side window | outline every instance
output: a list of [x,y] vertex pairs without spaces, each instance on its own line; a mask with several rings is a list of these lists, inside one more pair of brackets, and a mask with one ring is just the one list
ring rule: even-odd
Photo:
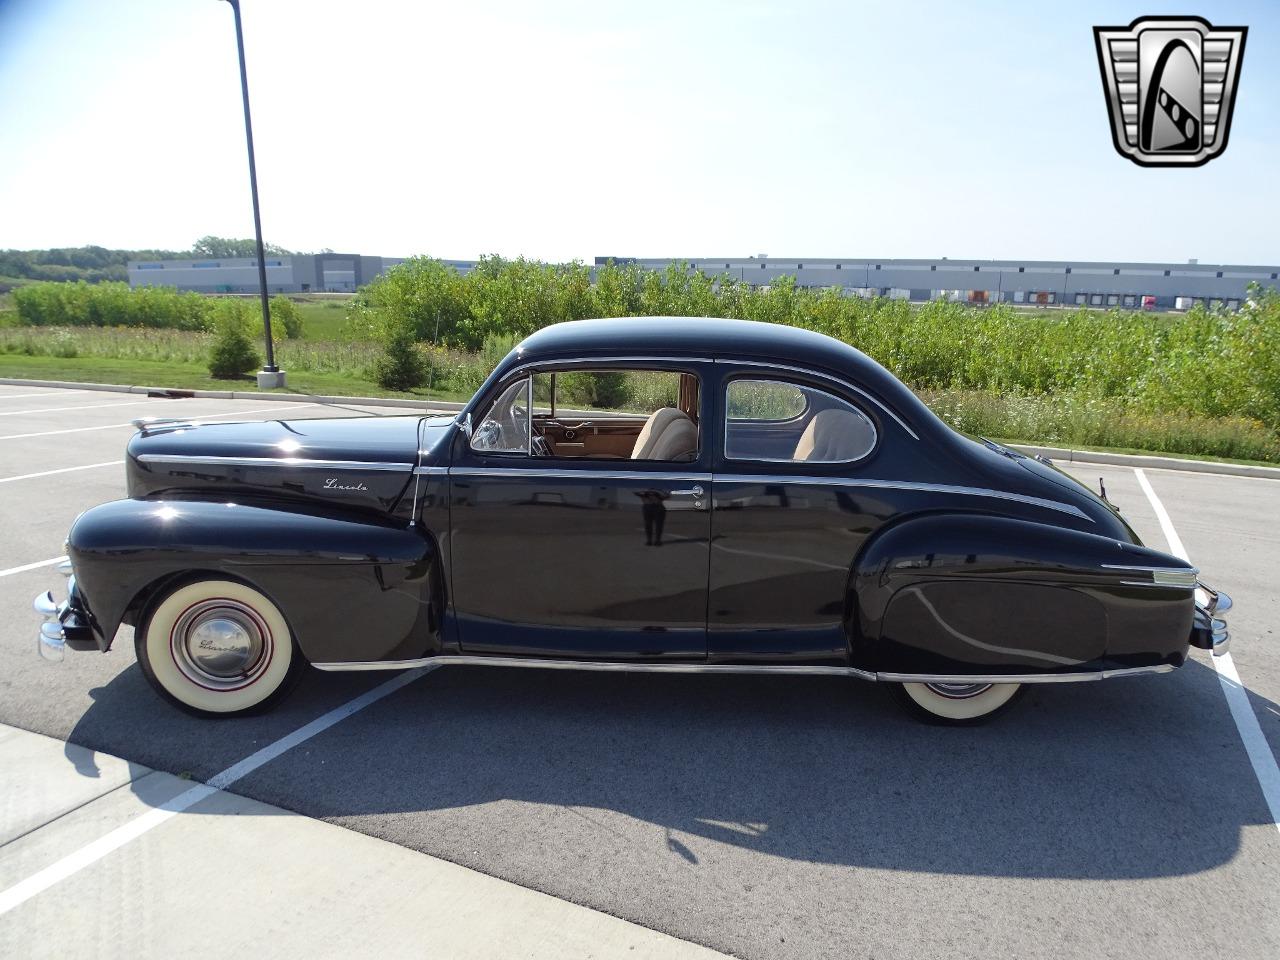
[[690,462],[697,460],[701,444],[699,421],[699,380],[690,372],[637,368],[584,369],[540,370],[506,386],[472,430],[470,449],[483,453],[522,454],[532,458],[564,458],[584,460],[636,460]]
[[471,448],[479,452],[530,453],[530,379],[525,377],[509,385],[499,396],[474,431],[471,440]]
[[862,459],[874,448],[877,436],[874,424],[866,414],[842,398],[812,387],[780,381],[757,379],[736,379],[728,384],[726,393],[725,454],[728,459],[779,462],[841,463]]

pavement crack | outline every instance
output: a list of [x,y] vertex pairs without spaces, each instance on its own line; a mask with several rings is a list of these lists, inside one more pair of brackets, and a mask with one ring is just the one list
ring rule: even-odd
[[0,850],[46,828],[75,813],[127,787],[131,787],[156,774],[155,770],[148,769],[143,775],[126,781],[104,792],[87,799],[63,811],[52,818],[44,821],[17,835],[0,843]]

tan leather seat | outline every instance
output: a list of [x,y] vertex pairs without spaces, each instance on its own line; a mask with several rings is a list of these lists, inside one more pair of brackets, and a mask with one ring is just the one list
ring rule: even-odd
[[671,461],[690,461],[696,459],[698,448],[698,429],[691,419],[682,413],[679,418],[672,421],[662,432],[652,449],[649,459]]
[[631,459],[662,460],[692,459],[698,448],[698,436],[697,427],[687,415],[673,407],[662,407],[651,415],[638,435],[631,454]]
[[865,418],[847,410],[837,409],[826,409],[815,415],[806,428],[796,447],[793,458],[800,461],[837,462],[854,460],[866,454],[874,444],[875,438],[874,428]]

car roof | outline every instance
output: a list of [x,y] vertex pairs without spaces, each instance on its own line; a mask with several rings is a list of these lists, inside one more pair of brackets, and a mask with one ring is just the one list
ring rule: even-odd
[[751,360],[828,372],[877,397],[914,425],[915,431],[943,435],[951,433],[908,387],[872,358],[840,340],[810,330],[780,324],[725,318],[655,316],[589,319],[564,322],[542,328],[525,339],[499,364],[489,381],[500,381],[512,367],[560,359],[619,358],[690,358],[708,360]]
[[724,318],[658,316],[590,319],[563,322],[540,329],[524,340],[517,349],[521,361],[567,357],[604,356],[685,356],[712,359],[746,357],[825,368],[863,375],[874,370],[882,376],[888,373],[859,350],[836,339],[809,330],[779,324]]

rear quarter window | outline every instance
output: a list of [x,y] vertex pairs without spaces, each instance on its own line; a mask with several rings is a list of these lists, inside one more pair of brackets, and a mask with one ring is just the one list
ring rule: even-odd
[[726,388],[724,454],[727,459],[785,463],[849,463],[866,457],[876,446],[877,432],[874,422],[858,407],[838,396],[810,386],[775,380],[743,378],[731,381]]

